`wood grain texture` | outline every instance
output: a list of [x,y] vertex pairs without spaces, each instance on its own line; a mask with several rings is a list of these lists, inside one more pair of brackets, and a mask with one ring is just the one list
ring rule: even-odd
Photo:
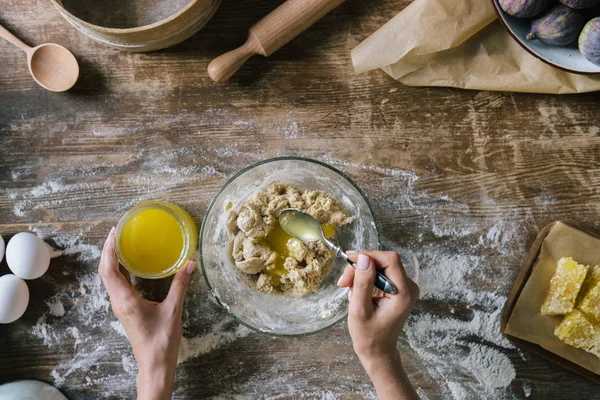
[[[445,88],[414,88],[401,86],[382,72],[354,75],[349,50],[410,3],[406,0],[347,1],[268,59],[251,58],[227,84],[214,84],[205,72],[210,60],[245,41],[248,28],[282,1],[224,1],[216,15],[199,34],[169,50],[146,54],[121,53],[101,46],[80,35],[60,17],[47,0],[6,0],[0,7],[0,22],[29,44],[56,42],[73,51],[81,65],[80,80],[69,93],[48,93],[31,80],[23,53],[6,42],[0,46],[4,66],[0,71],[0,232],[5,238],[29,228],[49,234],[47,242],[60,247],[59,238],[73,234],[88,245],[101,246],[109,229],[132,204],[143,199],[158,198],[181,204],[199,224],[211,199],[231,175],[250,164],[273,156],[298,155],[322,160],[344,171],[367,193],[380,219],[386,248],[411,250],[423,268],[436,268],[435,249],[446,249],[456,255],[476,252],[484,262],[473,267],[486,273],[473,276],[468,283],[479,290],[507,294],[540,227],[559,218],[589,231],[600,231],[600,100],[597,94],[554,96],[463,91]],[[176,399],[208,398],[343,399],[373,398],[371,385],[354,354],[344,323],[318,336],[284,340],[251,333],[179,365]],[[80,277],[95,272],[97,262],[72,253],[53,259],[48,275],[28,283],[32,297],[28,311],[17,323],[0,326],[0,383],[25,378],[56,382],[51,374],[61,362],[71,361],[83,345],[70,336],[48,347],[31,329],[45,316],[56,332],[69,331],[77,307],[87,304],[87,288],[77,288]],[[135,378],[124,370],[123,360],[131,356],[127,340],[108,326],[93,328],[80,324],[79,331],[111,350],[85,369],[60,372],[68,378],[61,388],[72,399],[135,397]],[[480,398],[525,398],[529,389],[539,399],[597,398],[598,386],[537,356],[511,349],[502,349],[516,368],[516,379],[502,392],[480,393]],[[447,378],[476,389],[481,383],[462,368],[431,372],[431,361],[412,348],[405,334],[398,343],[407,371],[425,398],[450,399]],[[209,334],[216,322],[224,322],[223,330],[236,326],[212,301],[198,273],[186,302],[187,336]],[[470,320],[477,306],[458,299],[440,299],[430,296],[419,302],[413,314]],[[489,245],[485,235],[500,222],[513,233],[500,247]],[[61,292],[75,293],[64,298],[65,317],[48,316],[47,299]],[[160,297],[166,283],[140,284],[146,295]],[[106,322],[111,318],[110,309],[89,316]],[[467,227],[469,231],[453,236],[453,229]],[[482,339],[465,337],[465,343],[478,343]],[[9,271],[3,261],[0,274]]]

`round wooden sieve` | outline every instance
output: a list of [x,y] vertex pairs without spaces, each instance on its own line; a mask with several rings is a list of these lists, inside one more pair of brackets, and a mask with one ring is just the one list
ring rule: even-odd
[[55,7],[66,20],[91,39],[108,46],[122,50],[138,52],[157,50],[177,44],[188,38],[200,30],[214,14],[222,0],[107,0],[100,2],[96,0],[51,0]]

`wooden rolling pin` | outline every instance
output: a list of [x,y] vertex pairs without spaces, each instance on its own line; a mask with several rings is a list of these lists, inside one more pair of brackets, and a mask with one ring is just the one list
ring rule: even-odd
[[252,55],[259,54],[265,56],[269,56],[293,39],[343,2],[345,0],[288,0],[250,28],[248,38],[245,44],[238,48],[222,55],[212,61],[208,67],[209,76],[216,82],[222,82],[228,80]]

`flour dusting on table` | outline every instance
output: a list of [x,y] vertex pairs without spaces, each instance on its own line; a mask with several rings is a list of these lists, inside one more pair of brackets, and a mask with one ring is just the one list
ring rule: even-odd
[[407,171],[381,168],[329,158],[328,162],[344,169],[372,171],[387,176],[390,187],[364,187],[366,192],[379,200],[378,208],[401,215],[405,212],[411,215],[411,223],[416,224],[419,234],[398,244],[384,238],[383,247],[400,253],[407,272],[421,287],[421,300],[409,318],[404,330],[407,343],[422,361],[422,366],[433,379],[439,382],[443,397],[459,400],[512,398],[510,386],[517,375],[511,357],[515,357],[514,348],[503,336],[500,329],[500,314],[514,277],[508,266],[515,263],[519,264],[526,251],[527,231],[523,223],[512,222],[510,213],[499,213],[499,217],[483,227],[471,217],[469,208],[454,201],[446,195],[431,195],[418,190],[419,176]]
[[[31,230],[39,236],[57,246],[52,253],[54,258],[68,256],[72,257],[77,261],[78,271],[66,270],[70,274],[75,274],[75,281],[64,291],[56,294],[45,301],[49,311],[42,315],[29,333],[41,339],[46,346],[60,350],[65,357],[49,372],[55,386],[76,390],[78,386],[98,386],[103,387],[105,397],[116,396],[135,387],[135,378],[137,374],[137,365],[130,350],[124,351],[109,343],[127,341],[125,331],[110,309],[108,296],[96,271],[97,264],[101,253],[100,247],[86,243],[83,233],[65,233],[55,229],[44,229],[32,226]],[[190,313],[188,308],[184,313],[184,335],[180,349],[179,362],[184,362],[230,344],[237,339],[248,336],[251,332],[248,328],[234,324],[232,318],[220,311],[214,302],[205,301],[194,306],[198,314]],[[188,299],[196,298],[200,295],[206,295],[206,290],[200,276],[196,273],[189,291]],[[188,337],[185,326],[197,324],[200,319],[204,325],[211,327],[210,332]],[[120,370],[108,372],[99,368],[99,364],[108,362],[116,357],[120,358],[122,364]],[[70,352],[63,347],[66,340],[74,340],[74,348]],[[85,375],[85,381],[69,380],[74,373]],[[106,336],[107,325],[114,333],[112,338]],[[85,327],[85,334],[76,327]],[[79,268],[84,265],[91,268]]]
[[[531,385],[512,385],[517,373],[512,361],[519,354],[500,333],[499,318],[506,294],[514,278],[510,267],[520,263],[527,238],[526,222],[516,223],[505,210],[499,210],[495,219],[482,221],[472,218],[469,206],[455,201],[444,193],[432,194],[419,189],[420,177],[411,171],[340,159],[327,154],[319,158],[356,178],[372,201],[376,212],[395,216],[394,225],[383,227],[388,239],[384,238],[383,247],[400,253],[408,273],[421,286],[421,299],[407,323],[398,345],[422,368],[408,373],[426,374],[440,385],[436,389],[444,398],[460,400],[479,399],[509,399],[513,389],[531,396]],[[55,384],[76,392],[87,387],[101,388],[104,397],[118,397],[120,393],[130,393],[135,384],[137,366],[127,342],[125,331],[112,313],[106,292],[96,271],[101,251],[101,241],[89,242],[90,233],[98,223],[91,223],[87,228],[74,231],[54,226],[35,225],[29,228],[52,246],[52,255],[66,265],[61,273],[69,278],[70,285],[46,299],[47,310],[29,332],[62,355],[61,359],[52,370],[49,377]],[[241,153],[235,142],[210,154],[202,154],[185,148],[132,154],[125,160],[115,162],[141,164],[140,172],[124,178],[123,183],[135,194],[125,198],[119,213],[138,201],[158,197],[215,179],[221,180],[261,155],[257,153]],[[256,336],[225,313],[210,297],[200,274],[195,273],[184,311],[184,336],[179,353],[178,381],[184,380],[192,371],[184,367],[191,361],[218,351],[225,351],[237,341],[253,341]],[[82,164],[78,168],[90,176],[83,181],[76,171],[65,171],[28,190],[9,190],[16,216],[27,217],[39,211],[59,212],[62,207],[76,207],[80,196],[100,196],[119,187],[98,179]],[[365,377],[330,376],[342,386],[335,390],[312,388],[310,381],[297,374],[281,374],[274,380],[277,368],[276,364],[258,370],[244,383],[222,389],[222,398],[230,398],[258,390],[273,394],[268,398],[344,399],[343,392],[374,400],[376,396],[371,384],[359,384]],[[288,139],[302,133],[300,127],[291,122],[277,131]],[[197,157],[207,160],[233,160],[222,170],[202,163]],[[175,398],[189,396],[185,385],[176,388]],[[333,340],[343,327],[322,334],[322,338]],[[344,363],[357,364],[358,359],[341,355]],[[423,399],[427,399],[430,389],[416,388]],[[350,338],[342,332],[342,344],[351,348]],[[366,174],[380,176],[387,184],[381,186],[381,179],[365,179]],[[68,341],[72,348],[63,345]],[[269,342],[261,337],[261,343]]]

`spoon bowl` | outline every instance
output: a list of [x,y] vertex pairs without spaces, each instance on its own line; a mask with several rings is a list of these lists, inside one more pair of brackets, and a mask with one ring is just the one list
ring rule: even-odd
[[71,52],[62,46],[52,43],[47,43],[32,48],[27,52],[29,69],[33,78],[39,85],[48,90],[56,92],[62,92],[68,90],[73,87],[77,80],[79,75],[79,66],[77,60]]
[[327,239],[326,238],[321,225],[316,219],[309,214],[297,209],[284,209],[279,216],[279,221],[282,228],[290,235],[302,241],[311,242]]
[[79,74],[79,66],[76,59],[72,53],[62,46],[52,43],[43,44],[35,47],[30,47],[5,28],[0,25],[0,36],[25,52],[27,56],[29,71],[33,78],[39,85],[48,90],[56,92],[62,92],[71,88],[77,81]]
[[[335,252],[336,256],[344,259],[352,267],[356,268],[355,262],[349,258],[343,248],[327,238],[323,230],[321,225],[316,218],[304,211],[299,209],[290,208],[282,210],[279,216],[279,222],[281,226],[288,234],[297,239],[303,241],[310,242],[318,240],[322,240],[328,248]],[[375,287],[385,293],[393,294],[397,294],[398,290],[394,284],[381,272],[377,270],[376,274]]]

